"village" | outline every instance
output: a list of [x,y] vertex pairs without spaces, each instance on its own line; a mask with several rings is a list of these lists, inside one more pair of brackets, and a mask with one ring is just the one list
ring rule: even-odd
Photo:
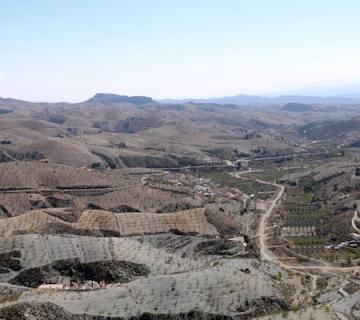
[[43,284],[38,287],[38,289],[43,290],[58,290],[81,291],[85,291],[103,289],[119,286],[119,284],[108,284],[104,281],[99,281],[99,282],[91,280],[87,281],[79,282],[71,281],[69,277],[65,279],[59,279],[59,282],[55,283],[53,283]]

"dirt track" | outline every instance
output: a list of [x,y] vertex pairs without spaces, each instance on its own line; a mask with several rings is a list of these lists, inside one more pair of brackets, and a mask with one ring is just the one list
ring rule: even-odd
[[351,221],[353,229],[360,233],[360,229],[357,227],[356,222],[357,221],[359,221],[360,219],[358,216],[358,214],[357,209],[354,213],[354,215]]
[[[282,185],[258,179],[259,178],[253,178],[253,180],[259,183],[271,185],[275,187],[279,191],[275,197],[271,202],[270,206],[261,217],[260,219],[258,231],[259,241],[260,259],[270,261],[277,264],[285,269],[302,271],[307,270],[331,272],[339,272],[346,273],[360,270],[360,266],[350,267],[337,267],[326,265],[327,266],[311,265],[306,266],[298,264],[288,264],[283,262],[270,251],[268,247],[266,242],[267,236],[266,232],[267,228],[267,221],[271,216],[278,202],[281,198],[283,194],[285,189]],[[249,170],[241,172],[235,174],[236,177],[241,178],[241,176],[248,173],[256,172]],[[354,214],[353,223],[357,218],[357,212],[355,217]]]

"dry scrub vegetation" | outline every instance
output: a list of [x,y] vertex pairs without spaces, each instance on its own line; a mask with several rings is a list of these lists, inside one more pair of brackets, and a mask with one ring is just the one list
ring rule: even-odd
[[[278,187],[260,181],[264,176],[270,181],[277,179],[288,184],[285,203],[288,226],[319,227],[325,216],[327,225],[339,226],[358,200],[359,183],[356,173],[357,158],[336,157],[341,139],[308,141],[302,130],[307,122],[323,121],[333,117],[318,106],[305,113],[285,111],[279,106],[246,108],[234,105],[198,104],[162,104],[140,97],[131,100],[137,102],[107,103],[98,97],[79,104],[40,104],[14,100],[0,100],[0,109],[7,111],[0,114],[0,319],[61,319],[65,320],[146,319],[250,319],[282,312],[285,316],[289,310],[314,303],[332,303],[335,296],[334,310],[350,317],[357,314],[358,288],[351,278],[334,276],[331,285],[322,285],[328,280],[321,272],[315,276],[289,271],[275,263],[259,259],[258,246],[258,223],[276,195]],[[311,204],[307,212],[313,221],[305,221],[299,204],[290,205],[290,190],[302,189],[310,176],[311,181],[301,193],[301,201]],[[255,176],[252,171],[241,177],[228,174],[237,159],[243,159],[242,165],[260,170]],[[341,196],[328,197],[326,206],[315,206],[309,194],[323,197],[338,192]],[[326,156],[295,158],[294,154],[329,150]],[[105,287],[94,289],[88,281],[108,281]],[[70,282],[86,289],[62,289],[62,284]],[[356,143],[356,134],[347,132],[346,143]],[[351,118],[356,112],[348,107],[341,116]],[[60,285],[57,289],[37,288],[45,284]],[[348,298],[337,292],[344,287],[349,289]],[[268,235],[276,234],[278,228],[269,225]],[[332,236],[340,236],[339,228],[332,227]],[[319,133],[313,125],[309,127],[311,136]],[[276,223],[285,223],[280,211]],[[274,252],[287,253],[279,246]]]

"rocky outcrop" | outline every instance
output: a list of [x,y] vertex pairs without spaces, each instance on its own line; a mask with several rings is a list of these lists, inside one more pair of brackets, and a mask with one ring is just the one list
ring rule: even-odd
[[21,255],[20,251],[13,251],[11,252],[1,253],[0,256],[0,273],[8,273],[12,271],[19,271],[21,268],[20,262],[17,258],[21,257]]
[[149,274],[149,269],[144,265],[123,261],[102,261],[87,263],[82,263],[77,259],[70,259],[68,260],[58,261],[46,266],[28,269],[21,272],[13,279],[9,282],[16,285],[20,285],[28,287],[37,287],[46,283],[57,283],[59,278],[68,277],[75,281],[86,281],[91,280],[100,282],[101,281],[105,281],[106,283],[121,282],[127,282],[134,276],[143,276]]
[[0,205],[0,219],[4,218],[8,218],[11,217],[11,214],[7,208],[1,204]]

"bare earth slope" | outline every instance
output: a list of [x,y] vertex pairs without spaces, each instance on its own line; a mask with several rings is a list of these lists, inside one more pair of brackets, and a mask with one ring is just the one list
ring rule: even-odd
[[[337,223],[350,212],[349,227],[356,232],[356,207],[359,197],[357,154],[358,126],[352,125],[358,118],[359,111],[353,106],[333,106],[329,109],[322,105],[297,106],[267,105],[240,106],[206,103],[160,104],[150,98],[99,94],[83,103],[33,103],[10,99],[0,99],[0,319],[9,320],[51,319],[70,320],[200,319],[207,320],[278,318],[299,319],[300,312],[312,319],[329,315],[330,319],[352,320],[359,316],[358,293],[360,289],[359,276],[355,267],[343,273],[343,251],[325,251],[339,258],[337,269],[299,269],[298,260],[284,257],[292,240],[281,234],[282,220],[273,221],[274,216],[283,218],[282,206],[291,196],[288,190],[295,189],[302,203],[311,198],[315,209],[334,208],[333,232],[320,243],[336,240],[338,228],[348,231]],[[294,240],[301,244],[312,243],[330,224],[325,223],[312,230],[311,238],[301,235]],[[326,247],[321,245],[303,248],[299,245],[303,257],[312,250],[322,254]],[[335,139],[326,130],[330,124],[337,123]],[[354,245],[349,251],[357,262],[358,250]],[[304,211],[300,202],[298,214],[308,214],[308,205]],[[284,246],[277,246],[274,239],[285,242]],[[314,305],[313,311],[302,309]]]

